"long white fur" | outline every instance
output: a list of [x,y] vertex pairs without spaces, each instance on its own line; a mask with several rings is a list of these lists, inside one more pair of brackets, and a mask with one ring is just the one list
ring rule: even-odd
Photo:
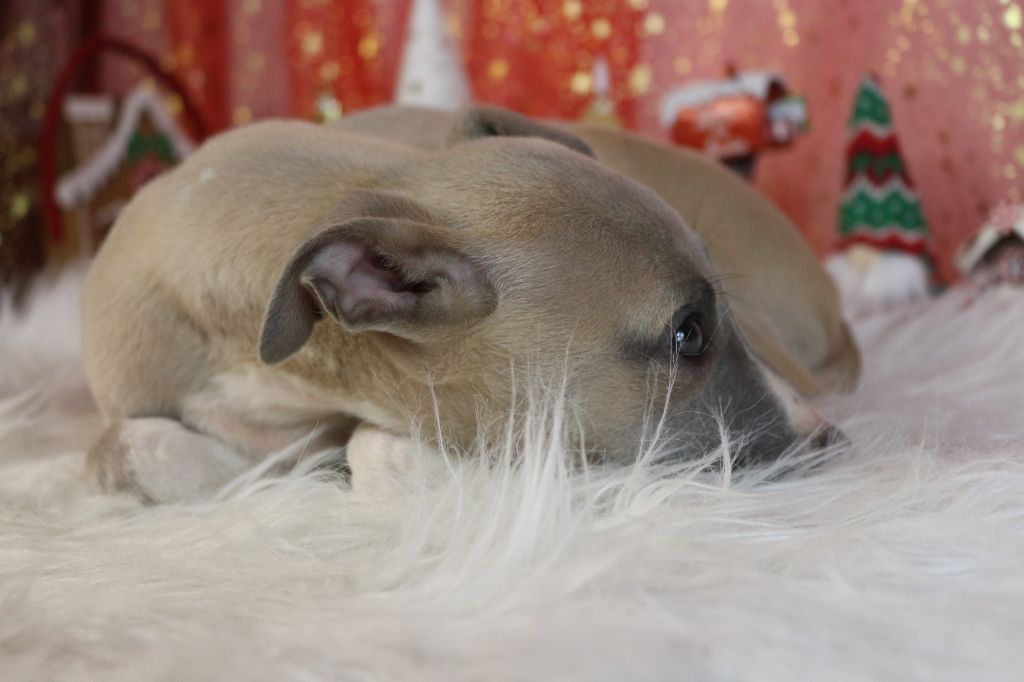
[[83,452],[99,423],[82,401],[84,386],[77,359],[77,283],[69,277],[38,293],[27,317],[0,316],[0,661],[1,680],[795,680],[1016,680],[1024,664],[1024,292],[995,289],[971,304],[960,293],[862,320],[857,330],[865,349],[866,373],[859,392],[818,405],[854,439],[853,451],[830,459],[810,458],[759,470],[730,469],[727,447],[693,464],[658,463],[655,447],[632,468],[575,467],[560,435],[573,426],[571,411],[540,397],[521,431],[511,431],[505,444],[473,459],[410,451],[378,465],[349,489],[305,459],[298,470],[275,479],[254,471],[206,502],[145,508],[129,498],[93,495],[82,477]]

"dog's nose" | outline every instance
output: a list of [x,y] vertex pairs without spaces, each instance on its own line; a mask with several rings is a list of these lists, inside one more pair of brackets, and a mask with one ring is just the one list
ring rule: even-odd
[[809,443],[814,449],[837,448],[846,448],[850,443],[850,438],[840,429],[831,424],[827,423],[824,427],[820,428],[812,437]]
[[832,424],[811,404],[786,382],[769,370],[765,370],[769,386],[779,401],[790,424],[798,439],[805,440],[812,448],[819,449],[842,446],[849,443],[849,439],[842,431]]

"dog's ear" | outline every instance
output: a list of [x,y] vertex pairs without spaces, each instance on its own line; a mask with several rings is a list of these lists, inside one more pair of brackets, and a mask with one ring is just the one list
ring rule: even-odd
[[403,218],[357,218],[323,231],[298,249],[281,276],[266,312],[260,338],[259,355],[264,363],[277,363],[291,356],[307,342],[317,321],[328,314],[350,331],[382,331],[413,340],[423,340],[433,331],[452,325],[470,323],[488,315],[496,307],[497,295],[482,267],[465,255],[446,232],[433,226]]
[[506,109],[483,105],[478,105],[463,110],[458,116],[449,135],[449,144],[486,137],[504,136],[509,137],[537,137],[558,143],[584,155],[595,157],[592,149],[582,140],[569,132],[554,125],[544,124]]

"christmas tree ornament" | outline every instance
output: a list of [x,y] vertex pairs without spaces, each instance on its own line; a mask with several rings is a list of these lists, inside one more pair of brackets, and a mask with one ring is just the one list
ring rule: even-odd
[[602,56],[594,58],[592,73],[594,96],[583,117],[584,121],[615,128],[622,128],[622,123],[617,114],[614,100],[611,96],[611,75],[607,59]]
[[960,272],[983,288],[998,284],[1013,284],[1024,287],[1024,204],[1003,204],[994,209],[988,219],[970,239],[960,247],[956,259],[956,264]]
[[670,90],[661,101],[660,122],[675,143],[700,150],[722,160],[749,178],[752,174],[755,158],[765,148],[790,146],[808,127],[806,100],[790,93],[781,75],[768,72],[737,72],[730,68],[728,78],[721,80],[696,82]]
[[399,104],[449,110],[455,110],[471,100],[467,76],[463,68],[460,56],[445,28],[443,13],[438,0],[415,0],[410,16],[405,46],[395,93],[395,102]]
[[876,79],[870,75],[861,80],[848,128],[847,165],[844,191],[839,211],[839,250],[828,259],[826,265],[836,281],[850,309],[864,312],[890,307],[928,295],[932,282],[932,246],[921,203],[910,179],[894,129],[890,107]]

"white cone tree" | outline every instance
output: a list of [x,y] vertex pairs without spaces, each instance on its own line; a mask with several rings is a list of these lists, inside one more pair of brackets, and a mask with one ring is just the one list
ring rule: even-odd
[[451,110],[470,102],[470,89],[458,50],[445,28],[443,12],[439,0],[415,0],[410,13],[409,26],[394,99],[397,104]]

